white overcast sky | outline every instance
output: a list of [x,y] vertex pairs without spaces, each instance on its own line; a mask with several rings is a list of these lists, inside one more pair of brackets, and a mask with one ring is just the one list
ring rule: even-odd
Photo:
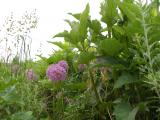
[[3,24],[7,16],[11,16],[10,15],[12,11],[14,16],[22,16],[25,11],[29,11],[30,12],[34,10],[35,9],[37,10],[37,14],[39,18],[38,27],[32,32],[31,36],[33,40],[32,55],[34,57],[37,52],[37,51],[40,47],[40,43],[42,43],[41,49],[44,56],[46,56],[52,52],[52,49],[56,49],[53,46],[46,42],[47,41],[54,41],[59,39],[52,39],[53,35],[54,35],[68,28],[68,26],[66,22],[64,22],[64,19],[69,18],[71,18],[66,14],[70,12],[74,13],[78,13],[82,11],[85,7],[88,2],[90,5],[90,14],[93,19],[98,18],[96,19],[100,19],[99,11],[100,3],[104,0],[1,0],[0,3],[0,26]]

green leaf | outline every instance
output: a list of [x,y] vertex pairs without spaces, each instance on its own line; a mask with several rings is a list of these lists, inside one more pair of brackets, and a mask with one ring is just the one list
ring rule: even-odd
[[72,28],[71,32],[70,30],[70,35],[71,37],[70,41],[67,41],[73,44],[78,44],[78,43],[80,40],[81,39],[79,33],[79,29],[80,25],[77,21]]
[[39,83],[45,88],[52,89],[53,87],[53,85],[51,81],[47,79],[43,79],[45,80],[40,80]]
[[86,83],[87,82],[82,82],[80,83],[76,83],[66,84],[64,87],[69,90],[73,91],[74,90],[85,90],[87,88]]
[[119,54],[122,48],[122,44],[117,40],[113,38],[109,38],[107,39],[106,39],[100,42],[99,48],[102,52],[103,53],[106,55],[115,56]]
[[96,57],[93,55],[95,54],[86,52],[81,52],[79,55],[78,59],[78,63],[83,64],[87,64]]
[[16,92],[16,86],[14,86],[16,85],[12,86],[8,88],[7,87],[4,91],[0,92],[0,98],[4,101],[10,104],[15,104],[16,103],[22,105],[24,104],[22,100],[21,101],[20,97]]
[[127,2],[117,2],[118,6],[123,14],[126,15],[129,20],[133,23],[137,21],[140,21],[141,17],[141,11],[139,6],[135,4]]
[[47,61],[48,64],[52,64],[58,62],[60,60],[65,60],[66,59],[66,55],[64,51],[60,50],[58,51],[57,51],[51,55],[50,56],[47,60]]
[[129,119],[127,119],[129,115],[129,114],[132,110],[132,109],[129,103],[121,103],[117,104],[114,108],[114,112],[113,112],[116,117],[116,120],[125,120],[123,119],[127,120]]
[[72,22],[68,20],[65,20],[70,26],[72,29],[77,22],[73,21]]
[[35,119],[32,115],[32,111],[27,111],[29,112],[20,112],[16,113],[11,116],[11,120],[35,120]]
[[70,43],[64,42],[53,42],[49,41],[47,42],[55,45],[64,50],[66,50],[70,48],[71,48],[69,44]]
[[116,26],[113,26],[113,31],[114,31],[119,34],[122,35],[126,34],[125,33],[124,29],[122,27],[118,26],[114,25]]
[[139,109],[138,108],[137,106],[136,108],[135,108],[130,112],[128,116],[128,120],[135,120],[136,115]]
[[114,69],[122,69],[120,70],[125,69],[126,69],[125,65],[127,64],[120,59],[114,58],[116,57],[108,56],[99,56],[97,57],[96,57],[98,62],[99,63],[95,65],[95,67],[98,66],[96,67],[101,66],[101,67],[104,66]]
[[122,87],[124,85],[132,83],[137,81],[136,77],[128,73],[123,73],[118,79],[115,83],[114,85],[114,89],[116,89]]
[[116,120],[125,120],[123,119],[128,120],[135,120],[135,117],[138,111],[138,107],[137,107],[133,109],[131,107],[129,103],[121,103],[117,104],[114,108],[114,115],[116,116]]
[[149,107],[148,109],[147,104],[146,102],[140,102],[140,104],[139,102],[137,106],[139,110],[140,111],[142,112],[149,111]]
[[115,0],[105,0],[105,2],[101,4],[101,10],[100,14],[102,15],[102,21],[106,23],[107,25],[107,26],[111,27],[115,24],[117,17],[117,11],[116,7],[117,7]]
[[88,3],[85,9],[81,15],[80,18],[80,23],[79,30],[79,34],[82,40],[84,40],[85,37],[86,39],[87,34],[88,22],[89,16],[89,12],[90,8]]
[[96,33],[100,33],[101,31],[101,25],[99,21],[97,20],[92,20],[90,26],[91,29]]
[[64,30],[66,31],[59,33],[54,36],[54,38],[57,37],[69,37],[69,35],[68,31]]
[[72,16],[78,20],[80,20],[81,13],[74,14],[70,13],[67,13]]

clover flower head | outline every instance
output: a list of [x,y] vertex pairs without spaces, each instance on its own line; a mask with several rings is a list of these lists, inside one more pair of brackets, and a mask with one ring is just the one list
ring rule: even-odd
[[84,71],[86,68],[87,67],[86,64],[79,64],[78,67],[79,71]]
[[63,67],[65,70],[68,70],[68,63],[64,60],[62,60],[58,62],[59,66]]
[[53,81],[58,81],[65,80],[67,76],[67,70],[66,72],[65,68],[62,67],[58,64],[53,64],[49,66],[46,72],[46,74],[48,78],[49,79]]

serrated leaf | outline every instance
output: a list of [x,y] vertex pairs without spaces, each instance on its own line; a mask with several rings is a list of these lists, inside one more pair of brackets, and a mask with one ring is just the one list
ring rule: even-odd
[[85,39],[87,35],[88,21],[89,16],[89,12],[90,8],[88,3],[85,9],[82,13],[80,17],[80,23],[79,30],[79,34],[82,40],[84,40],[84,37]]
[[68,20],[65,20],[70,26],[72,29],[76,23],[77,22],[73,21],[72,22]]
[[99,48],[105,55],[114,56],[118,55],[120,52],[122,48],[122,44],[117,40],[113,38],[110,38],[106,39],[100,42]]
[[100,33],[101,29],[101,25],[99,21],[97,20],[92,20],[91,23],[90,28],[96,33]]
[[117,2],[118,6],[123,14],[127,16],[129,20],[133,23],[138,20],[139,20],[140,17],[141,19],[141,12],[139,6],[138,6],[135,4],[127,2]]
[[122,27],[118,26],[113,26],[113,31],[114,31],[120,34],[120,35],[124,35],[125,33],[124,29]]
[[101,10],[100,14],[102,15],[102,21],[106,23],[109,27],[112,27],[116,21],[117,11],[116,7],[117,7],[115,0],[105,0],[105,2],[101,4]]

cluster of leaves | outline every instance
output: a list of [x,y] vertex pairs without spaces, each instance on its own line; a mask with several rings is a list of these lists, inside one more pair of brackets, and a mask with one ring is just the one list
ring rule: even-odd
[[[156,2],[152,2],[149,4],[144,4],[140,1],[135,0],[105,0],[101,5],[101,20],[96,19],[92,20],[89,14],[90,8],[89,3],[82,13],[74,14],[68,13],[76,19],[73,21],[65,20],[71,27],[70,31],[65,31],[54,36],[55,37],[63,37],[65,42],[49,42],[61,48],[55,52],[48,59],[40,56],[41,60],[35,62],[29,61],[20,64],[22,70],[17,75],[13,75],[9,69],[9,64],[5,65],[4,63],[0,64],[0,119],[23,120],[41,119],[50,120],[56,119],[73,120],[89,120],[93,119],[102,120],[135,120],[160,119],[160,101],[159,63],[159,40],[160,36],[159,31],[160,27],[159,20],[160,16]],[[60,60],[65,60],[69,63],[68,79],[62,82],[52,83],[46,77],[46,70],[49,65],[55,63]],[[33,68],[39,76],[39,81],[29,81],[25,80],[24,71],[27,68]],[[85,64],[86,68],[82,71],[78,71],[78,64]],[[11,63],[15,64],[16,60]]]
[[[96,105],[101,106],[105,104],[105,106],[98,108],[96,112],[99,111],[99,119],[115,118],[118,120],[123,120],[125,117],[127,120],[140,119],[150,119],[156,115],[157,119],[159,117],[159,113],[157,107],[154,109],[152,108],[160,104],[159,103],[156,97],[156,102],[152,103],[153,97],[159,96],[159,79],[158,75],[159,71],[159,39],[160,35],[158,31],[160,26],[158,22],[160,15],[157,9],[155,2],[151,2],[150,4],[142,4],[141,0],[139,2],[132,0],[124,1],[116,0],[105,0],[101,5],[101,10],[100,14],[102,15],[101,21],[97,20],[91,20],[89,13],[89,5],[86,6],[85,10],[81,13],[76,14],[68,13],[75,18],[75,21],[71,21],[67,20],[65,21],[70,24],[71,30],[69,31],[65,31],[54,36],[55,37],[64,37],[65,42],[66,42],[78,50],[78,56],[73,57],[75,61],[80,64],[81,63],[86,64],[90,67],[88,69],[92,85],[91,91],[95,94],[97,101]],[[95,68],[99,68],[103,66],[110,69],[109,76],[104,84],[99,80],[101,79],[96,80],[94,75],[90,71]],[[106,24],[107,28],[102,26],[102,22]],[[101,93],[101,89],[105,91]],[[105,94],[105,97],[102,95]]]

